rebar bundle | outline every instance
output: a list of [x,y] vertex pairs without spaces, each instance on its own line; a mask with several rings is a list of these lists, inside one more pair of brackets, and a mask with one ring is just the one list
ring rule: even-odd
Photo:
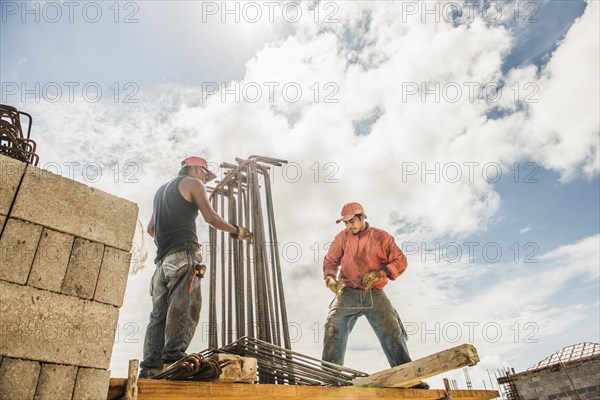
[[[36,153],[36,143],[30,137],[32,121],[32,117],[27,113],[18,110],[14,107],[8,105],[0,104],[0,154],[28,163],[38,166],[39,158]],[[22,115],[28,118],[28,125],[27,132],[25,135],[22,127],[21,120]]]
[[179,380],[207,381],[216,379],[220,374],[227,361],[220,363],[216,360],[208,358],[204,353],[194,353],[187,356],[181,360],[171,365],[157,375],[153,376],[153,379]]
[[359,377],[367,377],[368,374],[307,356],[260,340],[248,337],[244,337],[229,345],[224,347],[218,351],[257,359],[257,368],[259,383],[267,383],[320,386],[347,386],[352,385],[352,380]]
[[220,353],[233,354],[245,357],[251,357],[257,359],[257,371],[259,383],[266,383],[315,386],[350,386],[355,378],[368,376],[368,374],[320,360],[256,339],[247,337],[243,337],[231,344],[218,349],[210,349],[189,355],[153,377],[153,379],[178,380],[208,381],[216,379],[229,361],[224,360],[219,362],[213,356]]
[[210,255],[209,268],[209,347],[215,349],[246,336],[259,339],[265,342],[291,349],[289,330],[284,295],[270,182],[269,171],[272,167],[280,166],[288,161],[266,157],[252,156],[246,160],[236,159],[237,164],[222,163],[221,167],[227,172],[221,181],[213,188],[207,188],[211,192],[210,200],[215,211],[232,224],[244,226],[253,232],[252,242],[241,242],[222,232],[210,227],[209,232],[209,251]]

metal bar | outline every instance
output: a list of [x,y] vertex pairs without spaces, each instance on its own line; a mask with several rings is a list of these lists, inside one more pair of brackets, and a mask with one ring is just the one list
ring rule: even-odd
[[[216,255],[217,251],[217,240],[216,229],[211,226],[209,228],[210,256],[211,254],[210,266],[209,289],[209,347],[216,348],[218,347],[217,338],[217,319],[216,296],[216,291],[217,259]],[[216,197],[212,197],[213,208],[215,208],[217,201]]]
[[358,377],[369,376],[364,373],[309,357],[278,346],[273,345],[257,339],[245,337],[220,350],[227,352],[257,358],[259,366],[259,378],[261,373],[268,378],[273,377],[276,371],[278,377],[285,377],[288,384],[300,384],[304,380],[320,380],[321,384],[332,385],[350,385],[352,380]]
[[[233,254],[234,244],[230,235],[227,235],[228,249],[228,266],[227,271],[228,275],[227,282],[227,300],[228,304],[227,315],[227,342],[223,343],[231,343],[233,340],[233,290],[233,271],[234,267],[233,262]],[[235,201],[232,195],[232,190],[231,186],[228,186],[229,192],[228,201],[229,221],[233,221],[235,209],[234,208]]]
[[[282,345],[289,350],[291,346],[282,275],[269,170],[288,161],[268,157],[252,156],[247,159],[236,158],[236,164],[220,163],[226,172],[222,180],[215,182],[215,186],[210,188],[210,198],[214,209],[230,222],[250,228],[253,233],[252,243],[235,241],[223,233],[219,236],[211,229],[211,265],[209,324],[209,343],[212,348],[232,342],[235,334],[236,343],[245,343],[248,352],[252,348],[255,353],[261,353],[262,364],[259,382],[298,384],[317,384],[322,374],[328,375],[330,384],[340,384],[340,367],[330,365],[319,360],[309,360],[288,352],[281,352]],[[221,332],[219,341],[217,337],[217,312],[220,312]],[[217,301],[216,294],[220,290],[220,307],[216,306]],[[246,339],[257,338],[260,342]]]
[[[273,254],[273,262],[274,282],[278,282],[276,286],[275,284],[276,294],[278,296],[281,307],[277,307],[277,297],[276,300],[276,308],[281,311],[281,324],[284,343],[284,347],[290,349],[291,345],[289,333],[289,326],[285,304],[285,300],[281,270],[281,265],[279,255],[279,246],[275,223],[275,218],[273,206],[270,181],[268,178],[268,172],[264,167],[259,165],[259,169],[262,171],[265,181],[266,198],[270,233],[272,242]],[[280,340],[277,344],[281,345]]]
[[[225,254],[225,231],[221,230],[220,233],[221,276],[221,343],[223,346],[226,342],[226,312],[227,308],[226,299],[226,283],[225,278],[226,270],[225,265],[226,261]],[[225,219],[225,204],[224,206],[225,197],[222,193],[220,196],[220,214],[223,219]]]

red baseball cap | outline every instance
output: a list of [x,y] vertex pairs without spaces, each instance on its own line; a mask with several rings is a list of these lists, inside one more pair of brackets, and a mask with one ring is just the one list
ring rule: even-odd
[[353,218],[357,214],[362,214],[366,217],[362,205],[356,202],[346,203],[342,208],[341,213],[341,218],[335,221],[339,223],[342,221],[347,221]]
[[204,158],[195,156],[191,156],[184,159],[181,163],[182,167],[191,166],[195,166],[204,168],[206,172],[206,183],[216,178],[216,175],[210,171],[208,167],[208,162]]

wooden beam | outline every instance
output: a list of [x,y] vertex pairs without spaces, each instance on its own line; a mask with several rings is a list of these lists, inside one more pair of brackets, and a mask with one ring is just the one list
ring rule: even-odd
[[[443,399],[446,394],[445,390],[426,390],[387,388],[330,387],[298,386],[287,385],[199,382],[152,380],[151,379],[139,379],[138,384],[138,400],[181,400],[204,399],[249,400],[289,400],[294,399],[329,400],[354,399],[417,399],[438,400]],[[480,390],[451,390],[452,400],[486,400],[493,399],[499,396],[498,391]],[[117,399],[119,393],[123,393],[127,379],[111,378],[110,382],[109,399]]]
[[138,376],[139,360],[135,359],[129,360],[128,376],[127,383],[125,391],[124,400],[137,400],[138,390],[137,384]]
[[475,365],[480,361],[474,346],[468,344],[464,344],[459,346],[433,354],[411,362],[373,374],[367,377],[355,379],[353,382],[355,387],[372,387],[381,388],[388,387],[407,388],[417,384],[423,379],[466,366]]

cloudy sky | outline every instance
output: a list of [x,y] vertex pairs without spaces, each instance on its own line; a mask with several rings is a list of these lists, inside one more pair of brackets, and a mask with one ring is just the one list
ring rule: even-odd
[[[300,252],[282,255],[289,318],[297,330],[292,349],[317,357],[321,354],[323,325],[331,295],[322,283],[320,266],[326,245],[342,227],[334,224],[343,202],[358,201],[364,205],[371,224],[391,232],[409,259],[408,271],[385,289],[405,322],[412,356],[418,358],[464,342],[476,345],[482,362],[469,371],[476,388],[490,387],[490,375],[503,366],[523,370],[566,346],[586,341],[600,342],[599,299],[599,133],[600,5],[597,1],[445,2],[390,1],[252,2],[132,1],[106,2],[15,2],[2,0],[0,34],[0,102],[15,106],[34,115],[33,137],[38,143],[40,166],[138,203],[144,226],[150,217],[153,191],[177,172],[179,160],[190,154],[203,155],[215,164],[256,153],[288,160],[288,166],[273,171],[273,189],[279,239]],[[112,376],[126,376],[127,359],[140,357],[150,307],[149,282],[154,266],[148,261],[141,271],[131,276],[120,318],[111,368]],[[375,336],[363,318],[351,336],[345,365],[371,373],[388,367]],[[207,306],[190,351],[206,349]],[[136,244],[143,242],[151,260],[156,250],[149,237],[137,233]],[[465,387],[464,375],[459,371],[445,375]],[[200,237],[207,238],[207,224],[198,220]]]

